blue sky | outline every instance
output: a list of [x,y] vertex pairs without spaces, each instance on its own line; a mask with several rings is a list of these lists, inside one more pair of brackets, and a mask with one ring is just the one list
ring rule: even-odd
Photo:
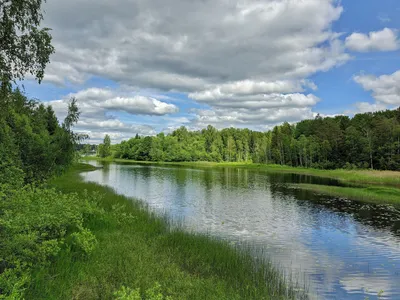
[[159,132],[169,132],[182,125],[194,130],[200,129],[210,124],[218,128],[231,127],[246,127],[258,130],[267,130],[285,121],[294,122],[313,117],[318,113],[324,115],[347,114],[399,107],[400,101],[400,2],[395,0],[365,1],[308,0],[304,1],[282,0],[201,1],[121,0],[118,5],[111,1],[101,0],[95,2],[87,0],[69,1],[53,0],[46,4],[44,25],[52,28],[53,41],[56,51],[47,67],[44,81],[39,85],[31,78],[25,79],[24,84],[27,95],[53,105],[60,120],[64,117],[68,100],[73,96],[77,98],[82,114],[76,130],[88,133],[93,143],[98,143],[107,132],[114,142],[129,138],[136,134],[153,135]]
[[[358,84],[352,80],[353,75],[363,72],[379,76],[385,74],[391,74],[400,69],[400,51],[359,53],[350,51],[354,58],[344,65],[325,73],[319,73],[311,77],[319,87],[319,91],[315,94],[324,100],[316,105],[317,110],[326,114],[335,113],[342,113],[351,108],[351,103],[362,101],[374,102],[373,97]],[[378,31],[386,27],[400,29],[400,3],[395,0],[387,0],[377,1],[373,0],[357,1],[351,1],[347,0],[342,2],[344,8],[344,12],[338,21],[333,23],[333,31],[349,33],[356,32],[367,33],[373,31]]]

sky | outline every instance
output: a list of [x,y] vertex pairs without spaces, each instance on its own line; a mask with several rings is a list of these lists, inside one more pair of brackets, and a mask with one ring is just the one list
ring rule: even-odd
[[328,116],[343,114],[351,116],[356,113],[396,108],[400,106],[400,0],[239,0],[118,0],[49,0],[44,6],[44,26],[51,28],[55,50],[50,63],[46,68],[44,80],[40,85],[28,76],[23,83],[27,95],[52,105],[61,121],[65,117],[69,99],[76,97],[82,114],[75,130],[89,134],[89,143],[99,143],[107,133],[114,143],[139,135],[154,135],[160,132],[168,133],[182,126],[195,131],[211,125],[217,128],[235,127],[266,131],[286,121],[292,123],[319,115]]

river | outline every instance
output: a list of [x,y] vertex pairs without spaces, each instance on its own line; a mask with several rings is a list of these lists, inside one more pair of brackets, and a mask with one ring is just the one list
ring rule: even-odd
[[256,249],[264,249],[274,264],[301,283],[307,284],[311,299],[400,299],[400,212],[392,207],[384,205],[367,205],[354,201],[318,195],[313,193],[292,188],[290,183],[305,183],[339,185],[338,181],[302,175],[276,173],[232,167],[222,168],[204,168],[169,166],[115,163],[102,163],[91,161],[93,165],[102,165],[102,169],[82,174],[85,181],[94,182],[111,187],[118,193],[144,201],[152,209],[182,223],[189,230],[203,232],[238,243],[250,244]]

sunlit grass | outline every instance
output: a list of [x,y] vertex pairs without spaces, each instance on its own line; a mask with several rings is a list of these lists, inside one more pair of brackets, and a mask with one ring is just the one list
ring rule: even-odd
[[303,189],[323,194],[346,198],[370,203],[379,204],[391,204],[395,206],[400,206],[400,189],[387,187],[370,187],[360,188],[344,187],[332,186],[309,184],[297,184],[292,186]]
[[[35,271],[34,282],[26,293],[28,299],[111,299],[113,293],[123,285],[136,289],[145,290],[153,287],[155,282],[160,283],[164,295],[168,295],[175,299],[295,299],[307,297],[302,293],[296,294],[292,285],[287,282],[281,273],[264,258],[254,259],[249,250],[235,248],[227,242],[214,239],[208,236],[186,232],[168,224],[168,220],[151,213],[142,203],[115,193],[112,189],[93,183],[85,183],[80,178],[78,172],[94,169],[83,164],[78,165],[65,175],[54,180],[51,185],[64,192],[76,192],[84,196],[85,190],[99,193],[100,204],[106,211],[103,219],[90,220],[88,226],[98,239],[98,247],[85,259],[77,259],[65,250],[49,269]],[[131,214],[134,218],[129,222],[121,222],[119,218],[120,214]]]

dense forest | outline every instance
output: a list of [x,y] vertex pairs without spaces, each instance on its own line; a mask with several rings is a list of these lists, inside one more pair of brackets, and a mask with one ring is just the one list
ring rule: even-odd
[[62,250],[77,253],[88,251],[94,238],[85,226],[85,221],[92,205],[88,201],[88,197],[82,199],[75,195],[62,194],[47,186],[48,180],[63,172],[73,163],[76,157],[76,147],[83,137],[73,132],[72,127],[78,121],[79,113],[75,98],[70,100],[66,119],[60,124],[52,108],[28,98],[15,86],[30,72],[39,82],[43,79],[45,66],[49,62],[50,54],[54,52],[48,28],[41,28],[40,24],[43,18],[41,11],[42,1],[31,1],[15,0],[13,1],[0,1],[0,169],[0,299],[26,299],[26,290],[30,287],[35,286],[33,272],[48,267]]
[[[367,168],[387,170],[400,170],[400,108],[396,110],[389,110],[370,113],[357,114],[352,118],[347,116],[325,117],[318,116],[311,120],[305,120],[293,125],[286,122],[270,131],[266,132],[259,132],[246,129],[229,128],[220,130],[210,126],[200,131],[188,131],[184,126],[167,135],[161,133],[153,137],[141,137],[137,135],[129,140],[113,146],[113,157],[120,158],[147,161],[166,161],[177,162],[182,161],[249,162],[329,169],[340,168]],[[104,157],[111,153],[102,151],[99,155]],[[100,145],[99,149],[103,149],[104,143]]]
[[76,146],[81,137],[72,131],[72,127],[79,117],[76,100],[72,100],[69,105],[69,110],[64,122],[60,125],[51,106],[47,106],[27,98],[19,89],[1,94],[0,101],[1,106],[0,117],[0,293],[0,299],[23,299],[24,291],[31,282],[31,273],[33,269],[47,266],[66,245],[67,237],[85,234],[85,228],[82,223],[86,202],[74,196],[64,195],[46,187],[46,182],[51,178],[61,173],[73,163],[76,157]]
[[69,113],[61,126],[52,108],[36,101],[27,99],[18,89],[3,97],[0,101],[2,108],[0,112],[0,181],[2,185],[9,184],[17,187],[24,184],[41,183],[52,176],[58,174],[71,164],[76,154],[75,145],[79,140],[80,136],[72,132],[71,127],[76,122],[78,115],[77,107],[75,99],[70,102]]

